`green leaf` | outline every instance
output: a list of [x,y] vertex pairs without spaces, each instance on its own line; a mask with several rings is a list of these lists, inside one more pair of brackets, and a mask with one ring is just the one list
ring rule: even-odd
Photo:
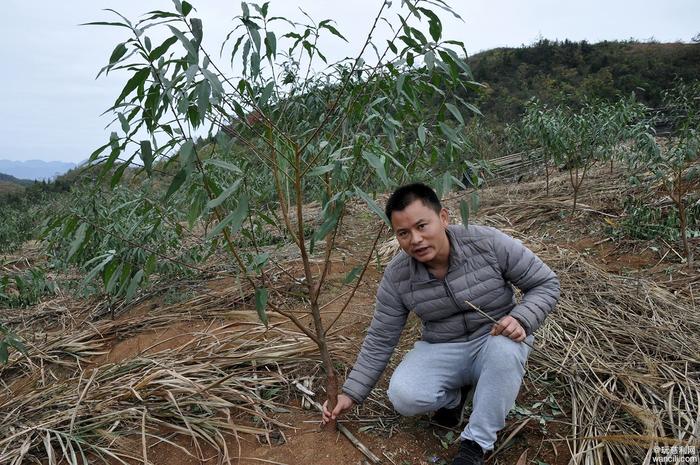
[[216,159],[208,159],[205,161],[205,165],[211,165],[219,167],[237,174],[243,174],[243,171],[237,166],[228,162],[222,160]]
[[192,228],[195,222],[201,215],[203,211],[205,203],[206,198],[206,194],[200,190],[196,195],[190,204],[187,217],[190,228]]
[[123,113],[118,113],[117,115],[120,122],[121,126],[122,129],[125,134],[128,134],[130,127],[130,126],[126,118]]
[[8,364],[7,363],[9,359],[9,355],[7,343],[3,340],[1,341],[0,342],[0,363],[4,364]]
[[477,108],[473,105],[462,98],[458,96],[457,95],[457,100],[463,105],[469,109],[473,113],[480,116],[485,116],[480,112],[478,108]]
[[266,48],[266,55],[269,57],[276,57],[276,38],[275,34],[271,31],[267,31],[264,43]]
[[203,36],[203,28],[201,19],[197,18],[190,19],[190,23],[192,27],[192,32],[194,37],[197,44],[201,44]]
[[256,51],[251,53],[250,58],[250,72],[252,77],[257,77],[260,73],[260,57],[259,53]]
[[272,93],[274,89],[274,81],[272,81],[266,85],[262,92],[258,101],[258,107],[264,107],[267,103],[272,94]]
[[442,188],[440,192],[441,196],[443,197],[447,195],[451,191],[452,183],[452,176],[447,172],[445,172],[442,177]]
[[125,170],[129,167],[135,156],[135,153],[126,161],[120,164],[115,170],[110,180],[110,187],[113,189],[119,182],[123,176]]
[[194,153],[194,144],[192,139],[187,139],[182,145],[179,152],[179,156],[180,166],[184,169],[189,170],[192,160]]
[[454,129],[442,122],[439,122],[438,125],[440,128],[442,133],[448,138],[449,142],[453,143],[458,140],[458,136]]
[[397,78],[396,83],[396,90],[397,94],[401,94],[403,90],[403,86],[406,78],[406,74],[402,74]]
[[333,26],[327,23],[327,20],[320,23],[319,24],[320,28],[324,28],[328,30],[332,34],[338,37],[346,42],[348,42],[348,40]]
[[358,265],[353,268],[345,277],[343,281],[343,284],[348,284],[354,281],[359,275],[363,268],[363,266],[362,265]]
[[[123,264],[119,264],[112,272],[109,277],[106,281],[105,288],[105,292],[109,294],[113,294],[117,284],[118,284],[120,279],[123,272]],[[117,262],[112,262],[115,263]]]
[[270,257],[270,253],[266,252],[265,252],[255,256],[251,264],[252,267],[257,269],[258,268],[266,265]]
[[366,193],[359,188],[360,187],[355,186],[355,190],[356,194],[366,202],[371,210],[391,228],[391,223],[382,208]]
[[469,207],[465,200],[461,200],[460,203],[460,211],[462,222],[464,226],[464,227],[468,227],[469,221]]
[[140,142],[141,150],[140,156],[144,164],[147,174],[150,176],[152,173],[153,154],[151,144],[149,140],[145,140]]
[[145,17],[142,21],[146,21],[154,19],[167,18],[180,18],[180,15],[176,14],[177,13],[168,12],[160,10],[153,10],[146,13]]
[[88,227],[88,223],[82,223],[78,228],[71,243],[67,258],[68,261],[80,248],[85,240]]
[[222,85],[217,76],[209,70],[202,68],[201,71],[210,84],[213,90],[219,96],[225,93]]
[[13,335],[10,335],[9,340],[9,344],[22,354],[26,356],[28,355],[28,352],[26,348],[22,342]]
[[101,146],[91,153],[91,154],[88,160],[88,164],[96,160],[103,151],[111,145],[111,141]]
[[151,51],[148,57],[150,62],[154,62],[158,60],[161,56],[165,54],[170,47],[178,40],[177,37],[170,37],[164,41],[161,45]]
[[144,271],[147,276],[151,274],[156,270],[157,262],[157,258],[155,254],[151,254],[148,258],[144,267]]
[[204,116],[210,108],[210,104],[211,86],[208,81],[202,81],[197,85],[198,90],[197,95],[197,110],[200,116]]
[[484,116],[480,110],[477,107],[472,104],[467,102],[463,102],[465,106],[475,114],[476,114],[483,117]]
[[256,310],[261,321],[267,328],[268,325],[268,317],[266,311],[267,301],[268,303],[269,292],[267,288],[256,288],[255,293],[255,302]]
[[108,283],[111,279],[114,273],[118,266],[117,260],[111,260],[105,267],[102,276],[103,284],[106,288]]
[[188,175],[187,169],[183,168],[177,173],[173,179],[163,200],[165,201],[177,191],[187,179]]
[[183,16],[187,16],[191,11],[193,8],[191,4],[184,0],[183,0],[181,6],[181,11]]
[[239,203],[236,209],[225,218],[214,228],[206,235],[205,240],[209,241],[210,240],[221,233],[224,229],[230,225],[229,232],[231,235],[235,235],[239,230],[248,214],[248,200],[246,196],[239,199]]
[[116,63],[126,54],[127,50],[127,49],[124,43],[119,43],[116,47],[112,53],[109,60],[109,64],[112,65]]
[[106,258],[92,269],[85,277],[83,280],[83,285],[90,283],[105,267],[107,265],[113,260],[114,256],[114,252],[112,249],[111,253],[106,254]]
[[378,176],[386,187],[390,187],[391,183],[387,177],[386,170],[384,164],[384,157],[380,157],[369,152],[363,150],[362,156],[370,165],[375,171]]
[[435,56],[434,52],[430,51],[425,54],[424,59],[426,66],[428,70],[432,70],[434,66],[435,62]]
[[254,46],[254,50],[259,54],[261,50],[261,38],[260,33],[257,27],[251,25],[247,28],[251,36]]
[[131,279],[128,287],[126,293],[125,299],[128,303],[133,297],[144,276],[144,270],[140,269]]
[[435,42],[439,41],[442,35],[442,25],[440,20],[438,16],[433,12],[425,8],[417,8],[422,12],[429,18],[429,32],[432,38]]
[[144,84],[150,72],[149,68],[145,67],[137,71],[127,82],[125,86],[119,96],[115,102],[114,107],[116,107],[132,92],[140,86]]
[[422,123],[418,128],[417,133],[418,131],[418,137],[422,145],[424,145],[426,140],[426,130],[424,125]]
[[464,124],[464,120],[458,108],[454,105],[450,103],[445,103],[445,105],[459,123],[463,125]]
[[328,165],[317,166],[312,169],[308,171],[307,175],[312,176],[319,176],[329,172],[333,170],[335,166],[334,164],[326,164]]
[[325,238],[337,225],[340,218],[341,208],[338,208],[330,214],[324,221],[317,231],[316,230],[313,236],[315,241],[319,241]]
[[237,191],[243,179],[239,178],[230,186],[222,192],[219,196],[214,199],[210,200],[206,205],[206,210],[208,211],[213,209],[217,207],[223,203],[230,195]]
[[191,58],[192,62],[196,62],[198,54],[197,50],[190,40],[179,30],[172,26],[168,25],[169,30],[170,29],[174,36],[178,38],[187,52],[189,57]]
[[113,26],[124,27],[128,29],[132,28],[128,25],[123,23],[117,22],[91,22],[87,23],[82,23],[79,25],[84,26],[89,26],[93,25],[100,26]]

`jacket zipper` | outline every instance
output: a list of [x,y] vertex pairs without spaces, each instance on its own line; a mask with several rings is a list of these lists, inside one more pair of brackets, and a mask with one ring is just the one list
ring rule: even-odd
[[[448,295],[451,299],[456,307],[456,308],[461,309],[462,309],[462,307],[457,301],[446,279],[447,277],[446,275],[445,277],[442,281]],[[464,315],[464,319],[467,335],[469,334],[469,326],[468,322],[467,313],[465,312],[462,314]]]

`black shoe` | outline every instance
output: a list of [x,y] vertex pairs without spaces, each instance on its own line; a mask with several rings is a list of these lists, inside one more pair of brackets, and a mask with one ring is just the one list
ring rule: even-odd
[[441,408],[434,413],[432,420],[437,424],[444,427],[451,428],[457,427],[462,423],[463,419],[464,406],[466,402],[470,386],[463,386],[460,390],[460,400],[458,406],[451,408]]
[[484,453],[481,447],[476,442],[469,440],[462,440],[459,450],[452,463],[452,465],[484,465]]

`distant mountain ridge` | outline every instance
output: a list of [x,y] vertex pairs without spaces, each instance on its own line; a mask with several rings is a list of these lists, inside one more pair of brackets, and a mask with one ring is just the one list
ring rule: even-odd
[[35,160],[20,161],[0,159],[0,172],[11,176],[20,180],[50,180],[76,167],[76,163],[67,162]]
[[14,176],[0,172],[0,182],[5,182],[12,183],[20,185],[27,185],[32,183],[32,181],[30,180],[17,178]]

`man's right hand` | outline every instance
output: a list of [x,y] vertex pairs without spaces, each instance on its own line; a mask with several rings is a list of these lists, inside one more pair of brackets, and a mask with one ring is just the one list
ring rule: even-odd
[[337,403],[335,407],[332,412],[328,410],[328,400],[325,401],[323,405],[323,414],[322,422],[325,424],[332,420],[335,420],[345,412],[355,406],[355,401],[351,398],[345,394],[339,394],[337,397]]

